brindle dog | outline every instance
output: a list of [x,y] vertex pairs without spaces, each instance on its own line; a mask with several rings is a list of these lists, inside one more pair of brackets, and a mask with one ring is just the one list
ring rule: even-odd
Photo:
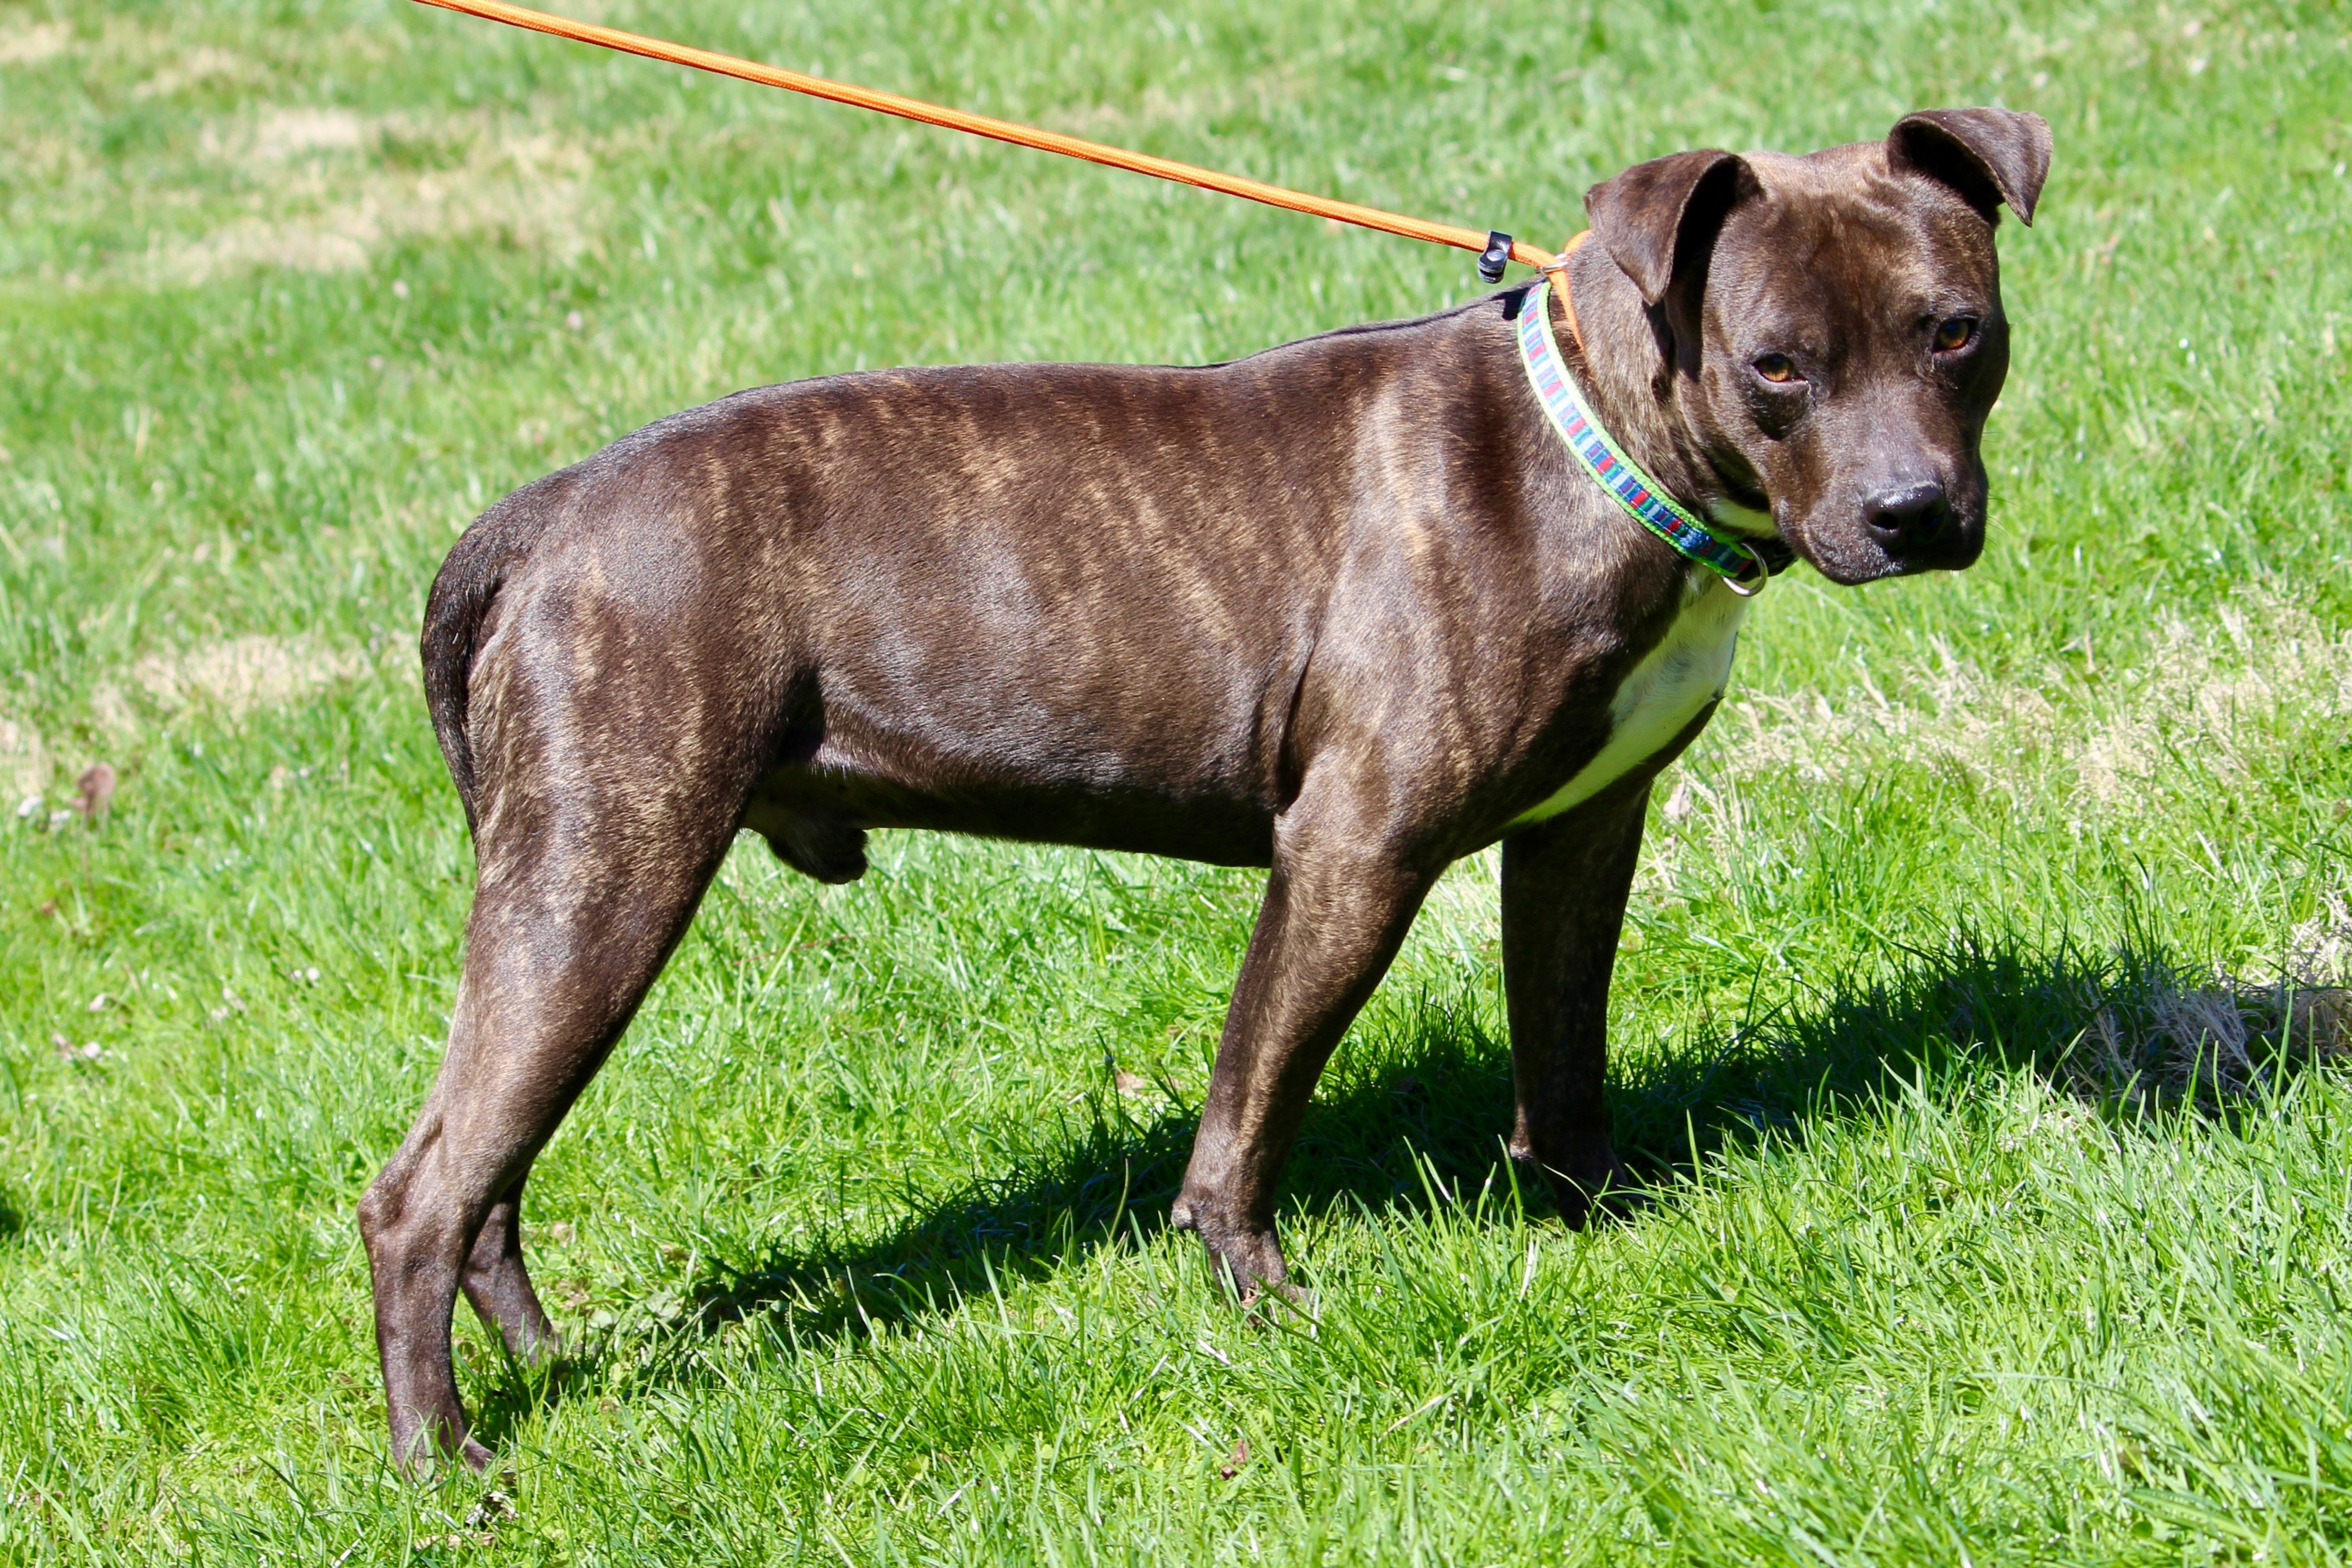
[[[856,878],[871,828],[943,830],[1271,867],[1174,1214],[1237,1290],[1283,1287],[1275,1184],[1320,1070],[1446,865],[1500,840],[1505,977],[1517,1100],[1509,1153],[1549,1182],[1571,1223],[1622,1176],[1603,1117],[1605,998],[1653,779],[1709,718],[1746,600],[1627,517],[1576,464],[1531,391],[1513,335],[1525,285],[1418,320],[1345,329],[1219,366],[1007,365],[877,371],[750,391],[659,422],[500,501],[453,549],[431,592],[422,648],[432,716],[472,828],[478,879],[446,1059],[414,1129],[361,1203],[395,1458],[421,1469],[442,1449],[482,1468],[452,1376],[451,1312],[459,1289],[518,1357],[545,1355],[556,1339],[525,1272],[518,1213],[530,1165],[639,1006],[740,829],[820,881]],[[1587,193],[1592,235],[1569,271],[1582,341],[1559,334],[1572,373],[1620,444],[1685,505],[1790,548],[1839,584],[1971,563],[1980,551],[1988,484],[1978,444],[2009,360],[1993,236],[2000,204],[2029,222],[2051,156],[2048,126],[2033,115],[1973,108],[1906,115],[1885,139],[1799,157],[1693,151],[1638,165]]]

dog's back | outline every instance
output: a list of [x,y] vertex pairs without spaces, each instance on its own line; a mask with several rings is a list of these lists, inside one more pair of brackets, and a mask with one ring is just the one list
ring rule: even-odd
[[[678,694],[669,706],[703,706],[721,696],[656,667],[688,663],[713,671],[761,731],[751,820],[791,862],[829,881],[854,874],[863,861],[823,848],[829,814],[879,826],[924,826],[1264,863],[1271,821],[1297,782],[1298,730],[1357,723],[1343,697],[1304,690],[1310,659],[1345,685],[1351,664],[1412,662],[1457,692],[1475,683],[1476,648],[1426,645],[1426,625],[1403,611],[1466,572],[1444,532],[1507,510],[1490,492],[1506,469],[1466,440],[1398,436],[1491,428],[1491,417],[1445,418],[1446,402],[1517,394],[1507,338],[1493,300],[1413,321],[1333,332],[1221,366],[1027,365],[886,371],[757,389],[658,422],[501,500],[451,550],[427,602],[425,688],[446,758],[476,826],[485,763],[470,709],[485,692],[520,681],[543,703],[572,665],[594,668],[598,703],[618,714],[629,685],[656,681]],[[537,674],[477,668],[495,633],[499,664],[536,659]]]

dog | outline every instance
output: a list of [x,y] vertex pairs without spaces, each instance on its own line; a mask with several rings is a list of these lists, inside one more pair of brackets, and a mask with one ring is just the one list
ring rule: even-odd
[[[1200,1236],[1216,1275],[1244,1294],[1286,1288],[1275,1185],[1320,1071],[1447,865],[1500,841],[1503,958],[1517,1105],[1507,1149],[1574,1224],[1624,1177],[1603,1116],[1606,995],[1654,779],[1704,727],[1720,697],[1749,590],[1793,554],[1838,584],[1971,564],[1981,549],[1988,487],[1979,444],[2010,355],[1994,243],[2000,206],[2030,223],[2052,156],[2049,127],[2033,114],[1963,108],[1907,114],[1885,139],[1806,155],[1685,152],[1633,166],[1586,193],[1591,237],[1555,275],[1414,320],[1347,328],[1216,366],[1013,365],[881,371],[752,390],[658,422],[499,501],[453,548],[430,592],[423,639],[425,694],[475,845],[478,880],[446,1056],[413,1130],[361,1200],[394,1459],[426,1471],[446,1454],[484,1469],[452,1375],[451,1314],[459,1290],[518,1358],[547,1356],[557,1339],[525,1273],[519,1213],[530,1165],[638,1008],[740,829],[819,882],[857,878],[871,829],[933,829],[1269,868],[1172,1220]],[[1712,538],[1713,565],[1642,523],[1631,495],[1674,501]],[[1590,417],[1580,439],[1531,371],[1548,348]],[[1617,463],[1587,466],[1591,430],[1606,430]]]

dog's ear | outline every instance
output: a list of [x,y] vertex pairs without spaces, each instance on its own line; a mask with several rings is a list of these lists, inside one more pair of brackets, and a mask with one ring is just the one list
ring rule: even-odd
[[1585,204],[1593,235],[1622,270],[1634,282],[1645,304],[1655,307],[1676,277],[1709,247],[1725,215],[1741,196],[1759,188],[1746,161],[1727,152],[1707,150],[1674,154],[1638,164],[1586,192]]
[[1899,120],[1889,133],[1886,148],[1889,169],[1920,172],[1953,188],[1990,222],[1998,222],[1998,204],[2006,202],[2022,224],[2030,225],[2052,160],[2053,143],[2049,123],[2038,114],[1986,108],[1916,111]]

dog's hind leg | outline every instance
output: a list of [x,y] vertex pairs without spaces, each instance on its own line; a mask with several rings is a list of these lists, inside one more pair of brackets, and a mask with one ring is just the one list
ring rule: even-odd
[[483,1322],[499,1334],[508,1353],[527,1364],[538,1364],[559,1349],[557,1336],[532,1287],[521,1255],[520,1214],[522,1182],[519,1180],[513,1188],[492,1205],[470,1249],[461,1274],[461,1288]]
[[429,1469],[436,1448],[484,1469],[491,1456],[469,1436],[450,1360],[451,1310],[460,1288],[519,1354],[542,1352],[551,1335],[523,1268],[518,1232],[520,1194],[532,1161],[622,1032],[688,921],[731,836],[740,801],[677,787],[641,764],[606,758],[578,768],[541,753],[533,758],[534,789],[502,803],[492,779],[478,831],[478,891],[447,1048],[435,1085],[411,1133],[362,1199],[360,1217],[372,1269],[394,1456],[406,1469]]
[[1201,1235],[1213,1271],[1245,1295],[1285,1286],[1288,1273],[1275,1228],[1275,1186],[1322,1068],[1350,1021],[1378,984],[1439,869],[1412,865],[1388,851],[1378,825],[1351,822],[1343,810],[1317,810],[1304,797],[1277,826],[1274,870],[1230,1005],[1193,1150],[1171,1220]]

